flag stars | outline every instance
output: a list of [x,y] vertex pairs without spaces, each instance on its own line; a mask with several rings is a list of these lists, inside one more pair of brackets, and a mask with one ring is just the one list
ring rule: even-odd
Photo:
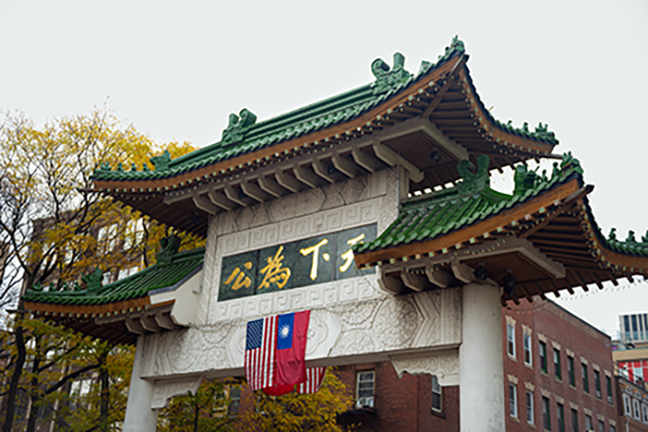
[[290,336],[290,327],[289,325],[285,325],[281,327],[279,331],[279,336],[284,339]]

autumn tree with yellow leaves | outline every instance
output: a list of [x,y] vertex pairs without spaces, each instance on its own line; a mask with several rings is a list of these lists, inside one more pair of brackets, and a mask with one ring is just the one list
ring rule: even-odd
[[[3,398],[3,432],[12,431],[17,400],[27,400],[26,431],[34,431],[39,408],[48,406],[57,408],[53,414],[59,424],[71,429],[71,424],[64,417],[73,418],[80,410],[62,409],[71,405],[62,390],[82,375],[92,372],[99,375],[99,403],[83,405],[97,408],[85,418],[90,424],[85,430],[109,430],[110,425],[118,424],[120,418],[110,419],[111,384],[116,385],[120,372],[110,371],[112,361],[132,355],[126,347],[116,349],[101,342],[88,339],[45,323],[34,322],[22,310],[18,297],[27,286],[44,285],[50,289],[61,290],[83,285],[82,277],[98,267],[115,278],[123,268],[152,265],[159,241],[168,231],[166,227],[92,191],[92,172],[105,162],[114,167],[125,161],[141,168],[150,158],[166,149],[175,158],[194,149],[187,143],[171,143],[161,147],[131,126],[122,124],[105,109],[96,109],[90,115],[63,118],[38,127],[23,115],[8,115],[0,125],[0,306],[11,315],[4,314],[4,341],[0,353],[5,360],[0,366],[3,379],[0,394]],[[185,236],[181,249],[190,249],[200,245],[200,240]]]

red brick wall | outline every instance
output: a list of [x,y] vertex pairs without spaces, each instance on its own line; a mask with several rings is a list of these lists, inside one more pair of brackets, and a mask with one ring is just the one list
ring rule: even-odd
[[[504,364],[507,431],[529,431],[534,428],[527,424],[525,399],[526,385],[530,384],[534,386],[535,430],[543,430],[541,398],[543,390],[549,394],[551,423],[551,431],[558,431],[557,406],[560,398],[564,399],[565,431],[571,431],[571,409],[570,402],[577,404],[579,430],[585,430],[585,409],[590,410],[594,429],[598,431],[598,415],[604,415],[605,430],[609,431],[610,419],[618,423],[616,386],[612,377],[613,404],[608,403],[605,373],[613,374],[613,366],[610,338],[553,303],[538,301],[531,303],[524,301],[518,306],[511,304],[503,309],[502,329],[504,342],[503,346]],[[506,343],[506,334],[507,316],[515,320],[516,355],[514,360],[507,354]],[[524,364],[523,355],[523,324],[532,329],[532,363],[530,367]],[[509,408],[509,380],[517,378],[518,404],[518,420],[511,418]],[[540,334],[545,337],[547,348],[547,374],[540,372],[539,343]],[[569,385],[567,350],[572,350],[574,359],[576,384],[575,388]],[[559,347],[562,373],[562,380],[556,379],[554,373],[553,352],[555,343]],[[589,386],[589,395],[583,391],[581,357],[587,361]],[[594,380],[594,365],[599,366],[601,381],[601,398],[597,398]]]
[[364,370],[375,370],[375,409],[356,410],[343,416],[342,422],[346,424],[361,424],[359,430],[381,432],[406,430],[411,431],[431,432],[446,431],[450,432],[459,430],[459,398],[458,387],[447,387],[443,389],[443,414],[437,414],[432,412],[431,376],[427,375],[410,375],[406,373],[400,379],[389,361],[384,363],[364,364],[340,367],[339,371],[341,380],[355,390],[356,380],[356,372]]

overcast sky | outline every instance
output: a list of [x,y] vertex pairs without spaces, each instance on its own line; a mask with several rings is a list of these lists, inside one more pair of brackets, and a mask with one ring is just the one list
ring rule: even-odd
[[[648,91],[648,1],[512,1],[434,2],[329,0],[325,2],[289,1],[202,2],[128,1],[0,1],[0,35],[2,58],[0,72],[0,111],[21,111],[41,124],[48,119],[86,113],[105,103],[117,117],[134,125],[160,143],[177,138],[201,147],[219,140],[229,114],[246,106],[262,120],[372,81],[370,63],[379,56],[391,64],[393,52],[400,51],[406,56],[406,68],[415,73],[422,59],[435,60],[456,33],[465,42],[470,58],[468,64],[480,97],[498,119],[516,124],[546,122],[561,141],[556,152],[573,151],[584,167],[586,181],[597,186],[590,196],[595,216],[606,233],[615,225],[624,239],[629,228],[643,235],[648,227],[646,188]],[[648,287],[635,288],[563,303],[607,332],[615,331],[619,312],[648,311]]]

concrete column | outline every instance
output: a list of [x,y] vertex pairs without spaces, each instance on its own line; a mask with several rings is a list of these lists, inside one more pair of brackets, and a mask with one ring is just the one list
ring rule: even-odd
[[144,336],[139,336],[137,342],[137,346],[135,355],[127,405],[123,430],[125,432],[154,432],[156,429],[158,411],[151,409],[153,394],[153,382],[145,380],[140,377],[141,373],[144,344]]
[[463,287],[463,308],[462,341],[459,352],[460,370],[459,374],[460,388],[460,428],[462,432],[500,432],[505,430],[505,409],[504,396],[500,288],[488,285],[469,284]]

